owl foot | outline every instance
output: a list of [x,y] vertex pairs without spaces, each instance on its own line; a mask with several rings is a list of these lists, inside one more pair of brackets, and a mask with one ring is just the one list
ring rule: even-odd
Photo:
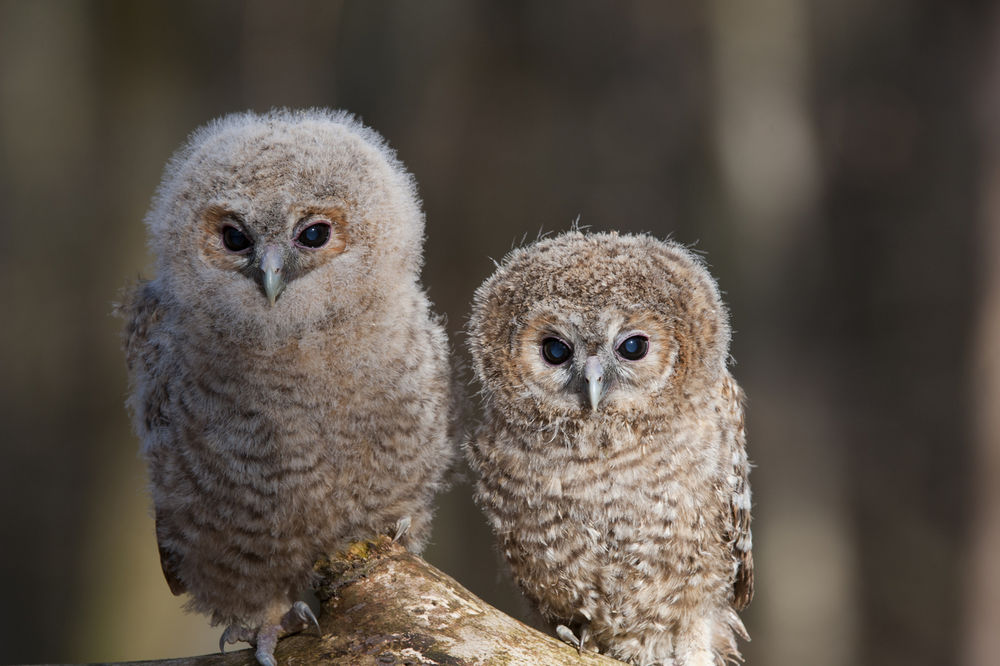
[[589,634],[589,622],[580,625],[580,634],[578,638],[571,629],[565,625],[556,625],[555,632],[560,639],[577,649],[579,654],[582,654],[585,642]]
[[315,615],[306,603],[298,600],[292,607],[281,619],[278,624],[264,624],[255,631],[240,625],[231,625],[225,629],[220,639],[220,652],[225,653],[225,645],[240,642],[246,642],[256,646],[255,656],[260,666],[278,666],[273,653],[279,638],[286,635],[297,633],[312,625],[316,630],[317,636],[323,636],[317,619]]

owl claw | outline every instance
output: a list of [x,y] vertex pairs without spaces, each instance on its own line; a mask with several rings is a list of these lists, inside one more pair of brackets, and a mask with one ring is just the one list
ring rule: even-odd
[[309,606],[304,601],[298,601],[293,605],[291,610],[283,617],[281,622],[282,628],[288,633],[293,633],[303,630],[311,624],[315,629],[318,637],[322,637],[322,631],[315,615]]
[[578,650],[578,653],[582,653],[582,638],[578,638],[569,627],[560,624],[556,626],[555,631],[558,637],[565,642]]
[[219,652],[225,654],[225,645],[240,642],[254,643],[255,638],[255,633],[245,627],[234,624],[228,626],[221,635],[219,643]]
[[404,516],[398,520],[395,527],[396,529],[395,534],[392,540],[393,542],[397,542],[410,528],[412,520],[410,516]]
[[579,655],[583,653],[585,643],[589,635],[589,620],[580,626],[580,633],[579,638],[568,626],[559,624],[555,628],[555,632],[560,639],[577,649]]

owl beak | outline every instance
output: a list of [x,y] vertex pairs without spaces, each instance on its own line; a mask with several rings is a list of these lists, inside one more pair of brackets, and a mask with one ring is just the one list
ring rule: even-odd
[[587,383],[588,397],[593,411],[597,410],[604,391],[604,376],[602,364],[597,356],[590,356],[585,363],[584,376]]
[[261,254],[260,267],[262,274],[262,287],[272,307],[285,287],[285,280],[282,274],[283,263],[283,257],[281,249],[272,245],[264,246]]

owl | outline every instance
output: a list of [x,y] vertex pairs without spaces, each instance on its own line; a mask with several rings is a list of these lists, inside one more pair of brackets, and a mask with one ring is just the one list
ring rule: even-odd
[[701,666],[739,660],[736,637],[749,638],[737,612],[749,604],[753,589],[748,472],[741,390],[727,369],[730,330],[717,285],[699,258],[680,246],[647,236],[573,231],[512,251],[476,292],[468,330],[473,369],[482,389],[484,419],[465,448],[471,466],[478,475],[477,496],[521,589],[564,639],[634,664]]
[[315,620],[298,595],[310,585],[313,561],[353,539],[410,527],[400,538],[409,549],[419,551],[427,538],[433,499],[457,450],[451,432],[452,395],[447,337],[420,284],[424,220],[413,180],[380,136],[343,112],[312,110],[228,115],[196,131],[170,161],[146,219],[157,276],[131,289],[118,311],[126,320],[123,338],[130,378],[129,404],[149,472],[162,570],[174,594],[189,593],[189,607],[226,626],[220,644],[251,641],[261,664],[275,664],[273,652],[278,637]]

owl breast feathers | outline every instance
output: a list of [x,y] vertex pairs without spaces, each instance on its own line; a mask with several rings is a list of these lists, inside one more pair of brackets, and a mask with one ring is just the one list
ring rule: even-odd
[[748,472],[741,391],[727,369],[730,330],[715,282],[697,256],[677,245],[641,235],[587,234],[574,231],[513,251],[476,293],[468,341],[475,373],[483,388],[484,421],[467,447],[467,455],[478,476],[477,499],[487,515],[519,585],[546,618],[583,645],[636,664],[716,664],[740,658],[734,637],[747,635],[736,612],[749,604],[753,589]]
[[412,179],[379,136],[344,113],[316,111],[229,115],[197,131],[171,159],[146,221],[157,270],[156,278],[134,288],[120,310],[126,319],[125,344],[131,383],[129,403],[148,463],[163,570],[173,592],[191,594],[190,606],[230,626],[222,640],[256,641],[261,663],[272,663],[275,637],[302,624],[304,607],[292,605],[309,582],[314,559],[354,539],[392,530],[397,521],[411,518],[405,544],[418,551],[427,537],[433,497],[454,454],[449,434],[451,394],[446,335],[419,283],[424,221]]

